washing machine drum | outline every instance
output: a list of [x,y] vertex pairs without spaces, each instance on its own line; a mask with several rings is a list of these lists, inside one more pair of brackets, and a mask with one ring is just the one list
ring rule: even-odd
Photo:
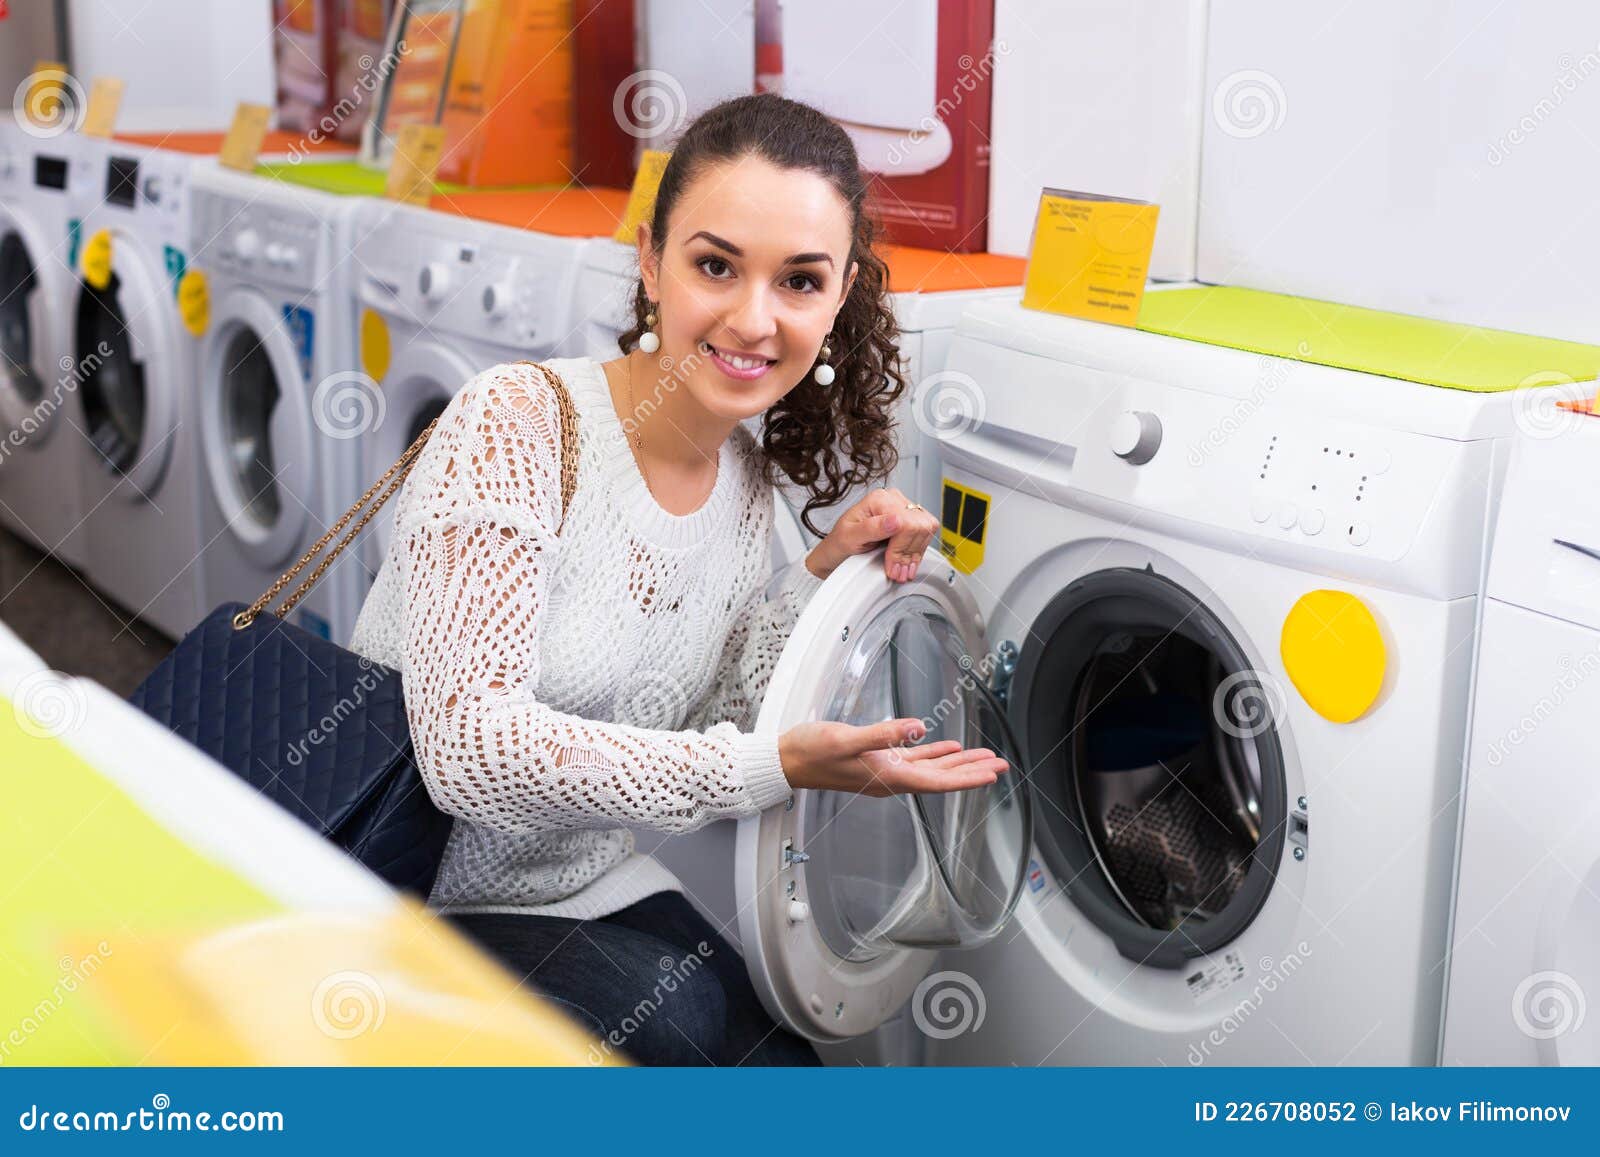
[[1058,595],[1034,624],[1014,678],[1013,711],[1041,798],[1040,847],[1077,907],[1107,934],[1125,957],[1143,964],[1170,968],[1215,951],[1244,932],[1266,901],[1283,848],[1287,815],[1284,764],[1274,705],[1239,645],[1209,608],[1178,584],[1151,571],[1117,568],[1084,577]]
[[120,280],[114,272],[105,290],[81,286],[75,327],[77,364],[86,368],[81,395],[87,432],[103,463],[116,472],[124,474],[140,460],[146,423],[147,396],[144,365],[135,359],[129,321],[119,301]]
[[35,405],[43,398],[43,385],[34,367],[34,345],[30,312],[32,295],[40,289],[37,271],[22,237],[16,231],[8,231],[0,242],[0,358],[10,387],[26,405]]
[[272,418],[282,396],[271,358],[258,334],[248,326],[238,326],[222,351],[223,378],[221,383],[220,432],[234,489],[241,498],[244,515],[263,527],[275,527],[283,511],[271,432]]

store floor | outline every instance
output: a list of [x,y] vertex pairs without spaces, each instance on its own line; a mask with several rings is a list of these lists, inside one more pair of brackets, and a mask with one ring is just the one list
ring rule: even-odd
[[7,531],[0,530],[0,619],[52,668],[72,675],[87,676],[126,698],[173,646],[172,640],[104,599],[82,576]]

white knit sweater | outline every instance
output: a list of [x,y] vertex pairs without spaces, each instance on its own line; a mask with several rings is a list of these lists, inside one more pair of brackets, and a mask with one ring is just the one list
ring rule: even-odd
[[764,688],[794,622],[819,580],[795,563],[769,600],[771,491],[761,480],[755,442],[741,427],[722,446],[714,489],[699,511],[678,517],[658,506],[638,470],[598,361],[586,358],[548,361],[576,402],[581,453],[577,487],[560,535],[560,421],[555,395],[533,365],[503,364],[476,376],[452,401],[395,500],[392,544],[356,623],[351,649],[400,671],[418,764],[435,803],[456,819],[430,902],[438,908],[592,917],[616,911],[650,894],[680,887],[666,868],[638,853],[621,822],[683,832],[719,818],[751,815],[790,796],[773,735],[750,733]]

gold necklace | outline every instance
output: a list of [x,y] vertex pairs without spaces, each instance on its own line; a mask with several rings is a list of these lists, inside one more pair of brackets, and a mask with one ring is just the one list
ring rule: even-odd
[[642,450],[642,437],[638,430],[639,424],[637,407],[634,397],[633,368],[632,355],[628,359],[628,373],[627,386],[628,392],[630,433],[636,450]]

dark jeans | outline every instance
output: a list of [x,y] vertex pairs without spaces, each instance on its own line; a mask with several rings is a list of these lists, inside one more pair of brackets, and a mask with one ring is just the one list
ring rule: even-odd
[[650,896],[618,912],[594,920],[494,913],[461,913],[448,919],[541,995],[558,1005],[593,1034],[595,1060],[618,1055],[645,1065],[818,1065],[818,1059],[807,1041],[775,1025],[760,1004],[740,956],[679,892],[664,892]]

